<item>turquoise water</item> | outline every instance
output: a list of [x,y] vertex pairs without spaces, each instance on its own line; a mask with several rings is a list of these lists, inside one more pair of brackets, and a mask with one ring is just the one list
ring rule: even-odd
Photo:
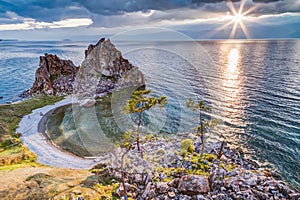
[[[117,43],[117,46],[133,64],[139,66],[146,76],[147,80],[147,87],[153,90],[155,95],[164,95],[168,97],[169,103],[164,110],[154,110],[148,114],[149,121],[147,125],[149,132],[163,131],[172,134],[178,132],[191,130],[194,125],[196,115],[186,109],[185,102],[189,96],[202,99],[212,106],[212,116],[221,120],[222,124],[218,126],[210,138],[217,139],[221,136],[226,138],[232,145],[241,147],[247,150],[248,155],[255,159],[272,166],[288,181],[299,189],[300,185],[300,40],[252,41],[242,41],[204,41],[196,43],[190,42],[177,42]],[[34,79],[34,74],[38,64],[38,57],[46,52],[54,53],[63,58],[73,60],[78,66],[84,57],[84,50],[89,44],[82,42],[65,43],[53,42],[0,42],[0,96],[4,96],[0,103],[17,99],[17,94],[30,87]],[[120,123],[116,120],[121,129],[125,129],[125,125]]]

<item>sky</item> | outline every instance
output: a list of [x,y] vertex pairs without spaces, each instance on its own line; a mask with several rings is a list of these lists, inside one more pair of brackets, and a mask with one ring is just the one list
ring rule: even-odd
[[[0,39],[37,40],[62,40],[66,39],[77,40],[89,40],[105,36],[110,36],[132,30],[144,30],[143,35],[148,38],[158,36],[166,30],[170,30],[184,34],[194,39],[252,39],[275,38],[300,38],[300,0],[193,0],[0,0]],[[155,27],[155,31],[149,31],[148,27]]]

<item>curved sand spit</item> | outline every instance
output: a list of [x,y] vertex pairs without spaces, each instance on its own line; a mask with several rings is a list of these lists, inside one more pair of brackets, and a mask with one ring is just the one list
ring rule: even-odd
[[[58,107],[72,103],[72,98],[68,98],[61,101],[54,104],[55,105],[50,105],[37,109],[33,110],[31,114],[24,116],[21,121],[17,130],[18,133],[19,131],[22,135],[21,139],[24,145],[26,146],[33,152],[37,155],[39,163],[57,167],[79,169],[89,169],[93,167],[97,163],[95,163],[94,159],[86,159],[75,156],[69,153],[63,151],[57,147],[53,145],[45,138],[43,134],[39,132],[39,122],[46,119],[41,113],[45,114]],[[42,121],[41,125],[45,122]]]

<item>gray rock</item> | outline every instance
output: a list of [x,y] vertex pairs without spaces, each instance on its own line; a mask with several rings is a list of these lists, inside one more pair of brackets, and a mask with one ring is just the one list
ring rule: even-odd
[[269,199],[268,195],[265,193],[260,191],[254,190],[252,190],[255,197],[259,198],[257,199],[265,200]]
[[167,193],[169,188],[168,183],[164,182],[158,182],[156,185],[156,191],[158,194],[162,194]]
[[224,186],[224,179],[226,175],[226,170],[225,170],[221,168],[222,169],[218,169],[212,172],[211,173],[209,177],[210,188],[213,190],[220,190],[220,188]]
[[289,194],[288,197],[292,200],[299,200],[300,198],[300,193],[291,193],[293,194]]
[[196,199],[199,200],[207,200],[207,198],[200,194],[196,196]]
[[184,175],[186,176],[182,176],[180,180],[179,179],[178,189],[181,193],[186,194],[201,194],[209,192],[210,190],[208,179],[204,176],[196,175]]
[[142,195],[141,194],[141,199],[150,199],[155,197],[156,195],[155,188],[151,182],[149,183],[148,183]]
[[178,178],[176,178],[172,180],[168,183],[168,186],[175,188],[178,188],[178,186],[180,179]]
[[191,200],[192,198],[192,197],[185,195],[180,195],[176,198],[174,199],[183,200]]

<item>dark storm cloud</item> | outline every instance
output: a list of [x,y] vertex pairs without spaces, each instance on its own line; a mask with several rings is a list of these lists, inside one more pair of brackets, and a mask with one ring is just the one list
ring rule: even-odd
[[[187,14],[182,14],[174,17],[181,19],[189,19],[194,17],[189,15],[188,9],[198,9],[201,14],[205,12],[226,12],[228,9],[223,0],[8,0],[0,0],[0,21],[5,24],[4,19],[1,20],[1,16],[6,15],[7,11],[16,13],[19,16],[26,18],[32,18],[38,21],[50,22],[54,21],[58,21],[65,18],[79,18],[86,17],[98,20],[98,25],[101,25],[101,19],[106,20],[105,23],[109,25],[111,23],[108,17],[113,16],[121,16],[125,13],[132,13],[140,11],[146,13],[150,10],[164,11],[166,20],[168,17],[168,13],[174,16],[174,10],[178,9],[187,10]],[[275,14],[287,12],[300,12],[300,5],[299,1],[291,0],[254,0],[248,4],[253,4],[257,3],[261,4],[255,12],[259,14]],[[234,2],[241,1],[239,0],[231,0]]]

